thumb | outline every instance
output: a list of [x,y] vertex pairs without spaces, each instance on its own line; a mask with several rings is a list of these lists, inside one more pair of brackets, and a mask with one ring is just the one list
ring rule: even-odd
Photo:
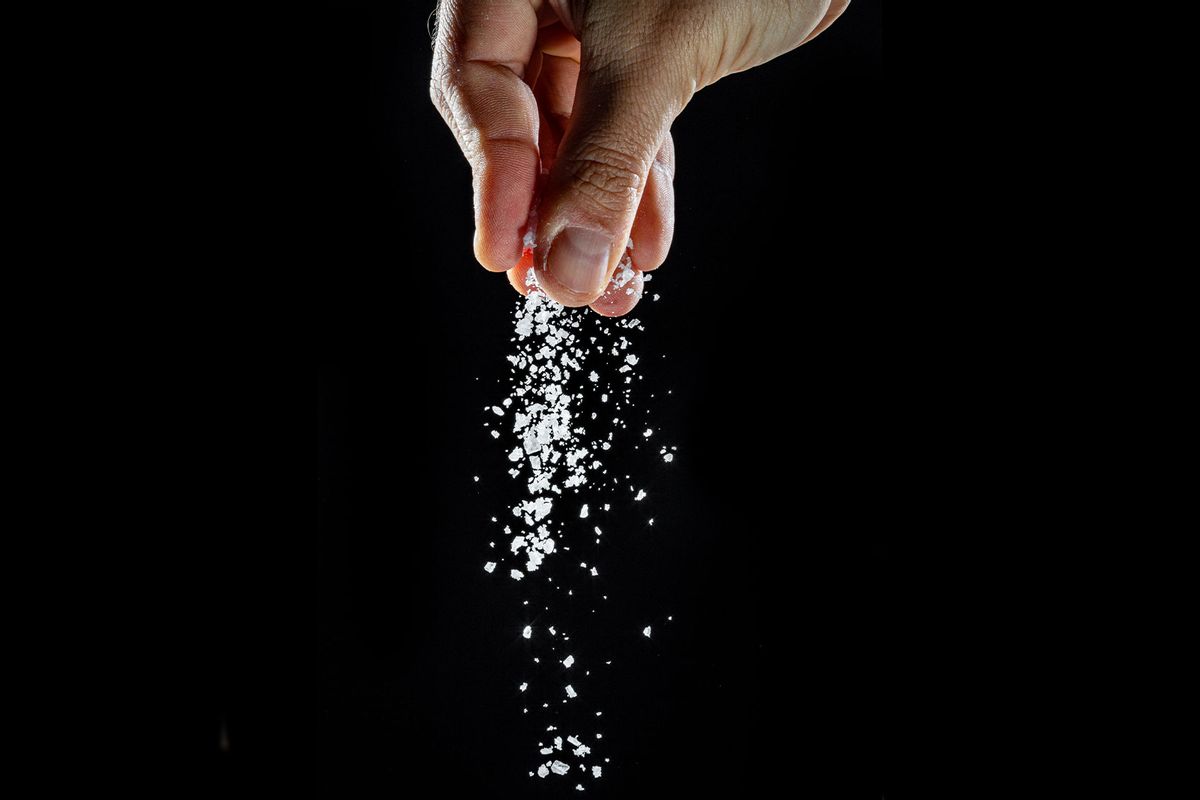
[[571,116],[545,184],[538,210],[537,259],[539,285],[555,300],[567,306],[584,306],[596,300],[606,288],[624,253],[651,167],[675,118],[691,96],[692,82],[677,79],[685,71],[673,64],[649,32],[639,33],[618,20],[590,19],[586,13],[579,31],[581,46],[580,69]]

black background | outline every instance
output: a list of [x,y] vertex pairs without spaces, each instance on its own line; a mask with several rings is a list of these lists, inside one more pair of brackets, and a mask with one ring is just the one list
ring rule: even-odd
[[[920,290],[889,267],[882,192],[881,3],[855,0],[841,20],[812,43],[749,73],[731,76],[699,94],[675,124],[677,227],[670,257],[646,289],[663,297],[633,311],[648,329],[638,346],[646,361],[640,399],[663,441],[680,447],[675,464],[628,458],[648,488],[655,527],[615,531],[605,561],[606,590],[622,605],[613,613],[655,624],[655,637],[618,643],[605,718],[606,776],[584,782],[591,797],[778,796],[880,796],[893,781],[892,742],[905,586],[897,574],[897,552],[906,533],[927,524],[935,483],[926,470],[922,417],[941,401],[929,398],[919,347],[924,322],[905,300]],[[319,273],[320,443],[314,688],[295,702],[312,706],[312,785],[319,797],[402,797],[424,785],[445,798],[562,796],[575,784],[526,777],[537,756],[515,691],[525,659],[519,589],[479,569],[510,486],[503,452],[485,433],[482,408],[503,398],[515,292],[473,262],[470,170],[428,99],[428,8],[407,6],[388,13],[332,12],[312,48],[320,69],[311,93],[318,148],[308,166],[322,187],[319,217],[335,247]]]

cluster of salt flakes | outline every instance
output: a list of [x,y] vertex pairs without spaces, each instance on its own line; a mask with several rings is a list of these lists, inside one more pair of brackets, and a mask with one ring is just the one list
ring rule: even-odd
[[[640,360],[621,331],[641,328],[637,319],[597,322],[585,311],[563,308],[539,290],[533,270],[529,271],[529,293],[517,309],[514,327],[515,353],[508,356],[512,374],[509,398],[484,410],[492,439],[504,440],[510,476],[520,482],[522,496],[510,505],[511,519],[501,524],[509,552],[497,558],[513,562],[508,575],[516,581],[534,577],[554,554],[570,547],[561,545],[566,520],[601,516],[610,511],[610,503],[568,502],[567,495],[588,491],[599,480],[617,486],[619,478],[608,478],[602,455],[613,446],[615,429],[628,429],[632,412],[630,392]],[[571,756],[579,761],[573,766],[563,760],[563,738],[556,736],[552,745],[538,744],[540,756],[556,756],[539,764],[530,776],[568,776],[575,768],[597,780],[604,772],[578,734],[566,737]],[[571,640],[567,633],[548,625],[543,633],[533,625],[525,625],[520,634],[534,646],[542,636],[553,642]],[[564,680],[556,688],[561,703],[585,702],[584,690]],[[597,411],[585,416],[582,400],[586,391],[599,400],[601,409],[612,409],[612,418],[600,419]],[[585,684],[590,671],[578,665],[575,653],[556,661]],[[621,287],[634,278],[627,255],[616,276]],[[645,499],[645,490],[628,487],[633,501]],[[594,579],[599,569],[584,562],[578,566]],[[483,568],[489,573],[496,571],[497,561],[487,561]],[[533,692],[527,680],[518,687],[522,694]],[[647,428],[638,439],[650,439],[655,430]],[[660,453],[668,463],[672,458],[665,445]],[[598,544],[603,530],[596,524],[594,532]],[[595,740],[603,739],[603,733],[594,732]]]

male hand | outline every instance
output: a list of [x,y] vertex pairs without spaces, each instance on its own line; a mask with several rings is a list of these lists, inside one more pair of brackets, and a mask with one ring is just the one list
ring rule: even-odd
[[[618,317],[632,309],[640,297],[643,273],[663,264],[673,234],[675,154],[669,127],[697,91],[729,74],[755,67],[812,39],[840,16],[850,0],[441,0],[430,93],[470,163],[473,173],[476,259],[490,271],[508,271],[510,282],[525,294],[527,270],[535,269],[538,283],[552,299],[568,306],[588,305],[601,314]],[[523,237],[536,196],[538,221],[533,259],[522,261]],[[633,270],[614,275],[631,239]]]

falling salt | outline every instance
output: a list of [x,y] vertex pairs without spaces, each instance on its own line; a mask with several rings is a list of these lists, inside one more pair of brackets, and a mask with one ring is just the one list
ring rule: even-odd
[[[655,434],[636,411],[632,391],[646,356],[636,354],[625,331],[642,328],[639,319],[605,320],[555,304],[537,287],[537,270],[529,270],[526,281],[528,293],[515,314],[511,350],[507,358],[511,375],[509,392],[499,405],[484,406],[491,438],[502,442],[516,493],[509,504],[511,525],[504,525],[500,561],[511,557],[510,576],[517,581],[528,579],[529,598],[521,600],[550,634],[532,644],[532,625],[525,625],[521,633],[534,651],[525,653],[535,664],[558,659],[564,669],[572,669],[577,658],[559,651],[555,643],[573,638],[548,623],[557,616],[547,597],[539,595],[542,586],[556,596],[578,597],[565,563],[555,572],[556,555],[565,553],[593,578],[599,575],[595,558],[579,561],[579,549],[591,543],[572,538],[578,530],[570,524],[568,508],[578,507],[578,519],[588,519],[606,492],[616,491],[617,479],[602,453],[625,446],[624,431],[639,441]],[[634,270],[627,252],[612,280],[619,290],[640,295],[646,278]],[[537,765],[537,776],[564,775],[576,767],[586,774],[590,765],[555,760]],[[575,759],[582,759],[592,751],[579,737],[602,734],[592,731],[567,737]],[[543,757],[563,748],[561,736],[555,738],[553,749],[539,742],[537,748]],[[597,397],[614,413],[602,416],[589,407]],[[525,232],[525,247],[535,246],[535,217]],[[562,704],[580,697],[572,684],[566,684]],[[610,538],[618,542],[624,519],[612,519],[617,535]],[[587,691],[583,700],[569,705],[586,714]],[[484,569],[491,574],[499,564],[488,560]],[[594,779],[601,776],[600,766],[590,766]],[[520,693],[532,690],[530,682],[521,682]],[[594,525],[595,543],[600,544],[601,529]],[[644,500],[645,490],[638,490],[635,500]],[[591,672],[584,669],[580,680],[586,681]],[[603,510],[609,513],[612,504],[603,502]]]
[[647,638],[651,638],[651,626],[647,626],[642,631],[643,635]]

